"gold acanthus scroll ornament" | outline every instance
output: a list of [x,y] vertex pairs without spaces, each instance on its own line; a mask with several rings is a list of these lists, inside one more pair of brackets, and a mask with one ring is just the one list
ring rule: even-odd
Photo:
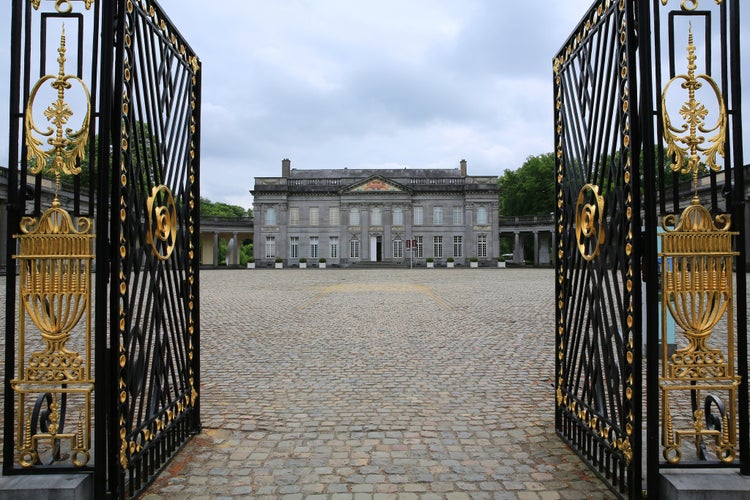
[[[673,156],[675,160],[670,169],[684,173],[691,173],[693,177],[695,199],[697,199],[698,175],[704,164],[716,172],[722,168],[717,164],[717,155],[724,157],[724,148],[726,136],[727,118],[725,103],[717,83],[709,76],[705,74],[696,75],[696,48],[693,41],[693,35],[691,26],[687,47],[688,73],[675,76],[666,85],[663,91],[661,100],[664,131],[663,135],[668,147],[668,155]],[[678,111],[683,120],[681,126],[675,126],[669,114],[666,101],[671,85],[678,81],[682,81],[681,88],[688,90],[688,99]],[[704,82],[708,84],[715,95],[718,115],[717,122],[711,127],[704,122],[710,113],[707,107],[696,99],[696,91],[702,88]],[[711,134],[715,134],[707,138]]]
[[[65,73],[66,52],[65,39],[65,31],[63,27],[57,61],[59,65],[58,75],[47,74],[37,81],[30,94],[26,109],[25,123],[26,143],[28,148],[27,159],[32,163],[28,170],[33,174],[37,174],[47,167],[55,176],[56,183],[55,200],[57,200],[61,174],[77,175],[81,170],[77,163],[78,159],[84,158],[89,135],[90,109],[90,93],[84,82],[75,75]],[[76,131],[65,127],[74,113],[65,99],[65,91],[72,88],[71,82],[77,82],[81,87],[85,95],[86,109],[80,128]],[[33,115],[34,104],[40,89],[47,81],[51,81],[50,85],[57,93],[57,99],[44,110],[44,115],[50,125],[44,132],[36,126]],[[43,150],[44,137],[51,148]]]

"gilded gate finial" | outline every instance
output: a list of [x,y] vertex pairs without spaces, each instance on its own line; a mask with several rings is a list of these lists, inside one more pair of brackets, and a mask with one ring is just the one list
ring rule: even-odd
[[[675,76],[666,85],[663,91],[661,101],[664,130],[663,135],[668,147],[667,153],[675,159],[670,169],[684,173],[692,173],[695,193],[695,199],[697,199],[698,175],[703,166],[701,160],[714,171],[719,171],[721,167],[716,163],[718,155],[725,156],[724,147],[726,137],[727,117],[723,96],[716,82],[707,74],[696,75],[697,66],[695,63],[697,59],[691,26],[689,32],[687,51],[688,73]],[[681,88],[688,90],[688,98],[679,111],[683,119],[682,125],[678,127],[672,124],[666,103],[666,98],[671,85],[678,80],[682,80]],[[715,94],[718,111],[717,123],[709,127],[704,123],[709,112],[705,105],[696,99],[696,91],[702,88],[703,82],[707,83]],[[705,136],[715,133],[711,138]]]
[[[28,150],[27,159],[36,163],[29,166],[29,171],[36,175],[46,167],[55,175],[56,184],[55,197],[56,202],[61,174],[77,175],[81,170],[76,161],[84,158],[89,132],[90,108],[90,94],[84,82],[75,75],[65,73],[66,49],[65,30],[63,25],[57,62],[59,66],[58,75],[47,74],[37,81],[30,94],[26,109],[25,123],[26,143]],[[65,99],[65,91],[72,88],[71,80],[79,83],[85,95],[86,113],[82,120],[80,129],[76,131],[65,126],[74,113]],[[50,125],[46,131],[39,130],[34,120],[33,109],[37,95],[42,85],[51,80],[50,86],[57,91],[57,99],[44,110],[44,115]],[[41,149],[44,137],[51,148],[46,150]],[[42,137],[38,139],[34,133]]]

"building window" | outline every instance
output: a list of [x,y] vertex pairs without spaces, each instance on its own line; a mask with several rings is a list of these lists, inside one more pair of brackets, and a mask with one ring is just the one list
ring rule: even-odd
[[371,225],[375,226],[379,226],[382,225],[382,213],[381,208],[372,208],[371,213]]
[[359,258],[360,252],[360,243],[357,237],[356,236],[351,239],[350,244],[350,258],[354,259],[355,258]]
[[453,224],[456,225],[463,225],[463,207],[459,206],[455,206],[454,208],[453,206]]
[[272,259],[276,257],[276,253],[275,236],[266,236],[266,259]]
[[443,208],[441,207],[434,207],[433,210],[433,224],[436,225],[442,225],[443,223]]
[[339,208],[337,207],[329,207],[328,213],[329,219],[329,224],[333,226],[337,226],[340,224],[339,220]]
[[398,238],[393,241],[393,257],[398,259],[403,258],[403,241]]
[[423,247],[423,236],[415,236],[415,247],[412,251],[416,254],[414,256],[417,258],[421,258],[424,256]]
[[433,236],[433,256],[436,258],[443,258],[443,236]]
[[289,257],[291,259],[295,259],[299,258],[299,236],[290,236]]
[[319,238],[316,236],[312,237],[310,237],[309,252],[309,256],[313,259],[317,259],[319,256]]
[[416,225],[422,225],[423,223],[423,207],[419,206],[415,206],[413,210],[413,224]]
[[476,218],[477,220],[477,224],[481,225],[485,225],[488,224],[487,208],[483,206],[481,206],[477,208]]
[[487,258],[487,235],[477,235],[477,256],[481,258]]
[[359,226],[360,224],[360,213],[359,208],[354,207],[356,208],[351,208],[350,213],[349,221],[351,226]]
[[317,207],[313,207],[309,208],[309,225],[314,226],[320,225],[319,224],[319,208]]
[[403,212],[402,208],[398,207],[394,207],[392,211],[392,224],[398,226],[403,225]]
[[330,236],[329,239],[329,257],[334,259],[339,257],[339,236]]
[[265,225],[276,225],[276,211],[274,207],[268,207],[265,211]]
[[453,256],[456,257],[463,257],[463,241],[462,236],[454,236],[453,239]]
[[289,209],[289,224],[292,225],[299,225],[300,219],[300,214],[299,209],[298,207],[294,207]]

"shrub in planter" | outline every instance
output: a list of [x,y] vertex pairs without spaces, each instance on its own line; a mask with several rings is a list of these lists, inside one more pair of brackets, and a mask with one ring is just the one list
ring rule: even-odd
[[470,261],[470,267],[473,268],[477,268],[478,266],[478,258],[474,256],[469,259]]
[[319,261],[319,268],[326,268],[326,259],[324,258],[320,258]]
[[454,258],[452,257],[448,257],[447,260],[447,262],[454,262]]

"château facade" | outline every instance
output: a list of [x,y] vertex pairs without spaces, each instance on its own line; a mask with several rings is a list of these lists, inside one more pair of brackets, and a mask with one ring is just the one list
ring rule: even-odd
[[498,256],[498,188],[496,176],[467,176],[465,159],[457,169],[327,169],[305,170],[292,169],[290,160],[284,159],[281,177],[256,177],[253,191],[255,228],[254,257],[258,265],[269,265],[280,258],[288,266],[295,265],[303,258],[312,263],[324,257],[328,265],[348,266],[361,261],[407,263],[411,257],[416,265],[431,257],[438,264],[453,258],[457,265],[468,265],[470,257],[477,257],[480,262],[495,261]]

